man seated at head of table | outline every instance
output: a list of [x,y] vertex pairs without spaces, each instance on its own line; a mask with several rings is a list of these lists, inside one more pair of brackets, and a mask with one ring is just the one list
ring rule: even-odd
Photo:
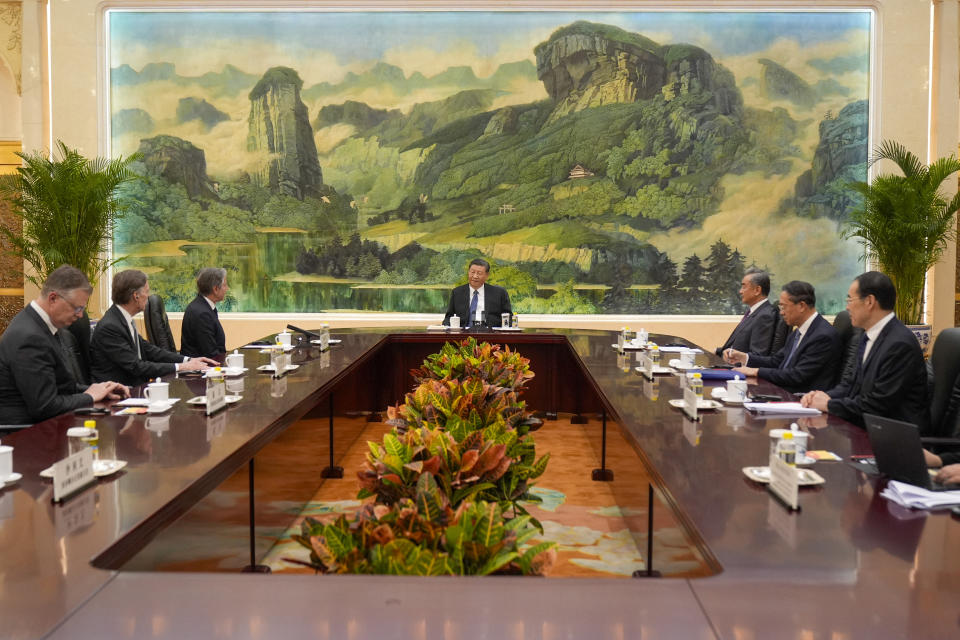
[[80,270],[68,265],[62,265],[52,272],[43,283],[39,296],[15,316],[0,339],[0,427],[27,426],[105,399],[119,399],[128,396],[128,388],[116,382],[106,381],[86,386],[77,382],[66,359],[60,333],[82,315],[92,288],[87,278]]
[[211,358],[217,358],[226,352],[224,331],[218,317],[216,304],[225,299],[228,290],[226,270],[222,268],[208,267],[200,270],[196,279],[198,294],[185,310],[182,322],[181,335],[181,354],[192,357],[203,356]]
[[894,314],[896,291],[889,277],[879,272],[870,271],[857,276],[849,287],[846,306],[853,326],[863,328],[864,332],[857,358],[859,362],[853,376],[842,380],[834,387],[826,391],[809,391],[801,400],[803,406],[816,408],[863,427],[863,413],[875,414],[916,424],[922,430],[929,421],[926,382],[926,368],[921,349],[915,336]]
[[95,380],[115,379],[132,386],[141,384],[151,379],[178,371],[205,370],[211,365],[217,365],[217,361],[204,357],[192,358],[158,347],[143,339],[135,327],[133,318],[144,309],[150,293],[149,285],[146,274],[141,271],[132,269],[119,272],[114,276],[112,290],[113,305],[106,311],[94,330],[91,342],[91,372]]
[[792,281],[783,285],[779,300],[780,314],[788,326],[797,328],[789,336],[781,350],[770,356],[727,349],[723,354],[725,361],[731,364],[740,364],[733,370],[747,377],[760,377],[792,392],[831,389],[836,382],[841,364],[840,337],[834,327],[816,311],[816,300],[814,287],[809,283],[801,281]]
[[726,350],[733,349],[741,352],[765,356],[770,354],[777,322],[777,310],[769,303],[770,279],[766,272],[756,268],[750,268],[745,272],[739,292],[742,301],[748,308],[740,322],[735,328],[724,344],[714,352],[721,357]]
[[460,318],[460,326],[466,328],[483,325],[491,327],[500,327],[503,313],[513,313],[507,289],[494,285],[486,284],[490,270],[490,264],[485,260],[478,258],[471,261],[468,270],[468,284],[458,286],[452,290],[443,324],[448,326],[451,317],[455,315]]

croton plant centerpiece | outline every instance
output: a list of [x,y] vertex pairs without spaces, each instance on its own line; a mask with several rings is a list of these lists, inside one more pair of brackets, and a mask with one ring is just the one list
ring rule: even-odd
[[366,460],[358,475],[361,487],[358,497],[375,499],[362,507],[352,520],[343,516],[329,525],[308,517],[296,541],[311,550],[310,565],[324,573],[374,573],[428,575],[485,575],[493,573],[543,575],[555,562],[555,542],[544,542],[524,548],[524,544],[543,529],[539,522],[527,513],[522,503],[540,501],[530,490],[533,481],[545,471],[550,454],[537,458],[532,432],[543,424],[529,413],[519,395],[533,375],[528,360],[516,352],[470,338],[457,345],[446,343],[440,352],[427,357],[422,367],[411,372],[418,386],[406,395],[404,405],[388,408],[388,422],[393,428],[380,442],[370,442]]

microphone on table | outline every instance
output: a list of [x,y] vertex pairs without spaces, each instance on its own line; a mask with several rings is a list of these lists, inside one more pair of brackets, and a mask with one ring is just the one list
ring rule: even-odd
[[320,339],[320,335],[314,332],[310,331],[288,324],[287,329],[297,332],[301,333],[310,338],[316,339]]

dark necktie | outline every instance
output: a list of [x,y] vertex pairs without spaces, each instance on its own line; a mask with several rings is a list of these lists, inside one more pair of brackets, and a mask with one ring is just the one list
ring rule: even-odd
[[473,326],[477,308],[478,304],[478,296],[479,292],[476,290],[474,290],[473,295],[469,309],[469,319],[467,324],[468,328]]
[[866,333],[862,335],[857,357],[858,367],[862,367],[863,362],[866,351],[866,347],[869,339]]
[[789,364],[791,362],[799,342],[800,334],[799,330],[795,330],[792,335],[790,339],[790,346],[789,351],[787,356],[781,364],[779,368],[784,370]]

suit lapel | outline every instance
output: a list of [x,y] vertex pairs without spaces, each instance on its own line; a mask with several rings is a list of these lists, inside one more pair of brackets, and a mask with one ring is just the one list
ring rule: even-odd
[[755,321],[757,315],[763,308],[763,304],[754,311],[749,313],[735,328],[730,337],[729,343],[732,344],[737,336]]
[[126,322],[123,314],[117,306],[113,305],[110,310],[114,315],[116,323],[122,328],[129,342],[135,351],[137,351],[138,346],[133,335],[131,334],[130,325]]
[[875,355],[883,344],[892,329],[892,325],[896,318],[890,320],[877,337],[873,345],[871,346],[870,351],[866,359],[863,363],[863,369],[866,370],[867,368],[874,359]]
[[38,331],[54,346],[58,358],[61,358],[61,343],[59,339],[56,335],[52,334],[46,324],[36,311],[32,307],[28,306],[27,307],[29,315],[37,326]]

